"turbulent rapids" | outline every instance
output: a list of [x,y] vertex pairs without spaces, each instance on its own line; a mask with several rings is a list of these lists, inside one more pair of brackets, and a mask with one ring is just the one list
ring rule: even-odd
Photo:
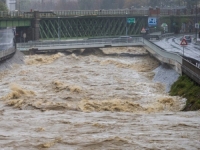
[[[138,47],[126,47],[122,48],[107,48],[99,50],[89,51],[81,50],[78,54],[74,53],[67,55],[60,53],[52,55],[35,55],[25,56],[24,60],[25,64],[17,65],[11,70],[6,70],[1,72],[0,117],[2,123],[0,126],[0,144],[2,148],[28,149],[41,149],[45,148],[54,149],[124,149],[133,149],[130,147],[135,147],[135,149],[156,149],[165,148],[180,149],[185,146],[190,149],[192,145],[176,145],[174,139],[178,140],[182,138],[189,141],[193,139],[200,139],[200,132],[196,129],[199,125],[200,121],[195,119],[199,112],[185,114],[179,111],[184,107],[186,100],[180,97],[169,96],[165,91],[165,85],[161,83],[153,81],[155,73],[155,69],[159,67],[159,62],[149,56],[145,49]],[[184,118],[188,116],[193,123],[189,125]],[[195,141],[193,146],[199,149],[199,141]],[[180,118],[180,123],[176,122],[176,118]],[[164,143],[167,139],[171,144]],[[178,128],[182,133],[177,132]],[[190,134],[191,129],[194,135]],[[161,135],[161,130],[164,130]]]

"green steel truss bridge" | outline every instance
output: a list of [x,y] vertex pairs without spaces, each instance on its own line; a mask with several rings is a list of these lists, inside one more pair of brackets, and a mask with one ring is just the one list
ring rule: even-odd
[[[101,37],[108,37],[126,35],[137,35],[141,34],[141,30],[143,27],[147,27],[147,21],[149,16],[153,16],[157,17],[162,16],[177,15],[175,16],[184,15],[195,15],[190,13],[191,11],[184,12],[179,10],[178,13],[174,11],[172,12],[161,10],[158,8],[154,9],[144,10],[137,9],[131,10],[127,9],[119,10],[85,10],[63,11],[59,11],[41,12],[37,11],[31,12],[20,12],[16,11],[12,12],[0,12],[0,28],[7,27],[16,27],[17,37],[18,42],[22,40],[28,41],[32,41],[42,39],[47,39],[51,40],[60,39],[78,38]],[[24,34],[26,34],[24,39]]]
[[131,24],[127,24],[126,22],[127,18],[125,17],[78,17],[74,18],[64,18],[44,19],[40,20],[40,38],[45,39],[50,39],[65,38],[88,37],[108,36],[112,36],[127,35],[135,35],[140,34],[140,32],[141,28],[145,26],[145,22],[146,18],[144,17],[135,17],[137,21],[137,22]]

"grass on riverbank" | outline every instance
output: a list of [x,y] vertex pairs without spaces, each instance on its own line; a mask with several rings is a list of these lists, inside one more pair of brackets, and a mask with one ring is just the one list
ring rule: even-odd
[[175,96],[179,96],[183,97],[187,99],[187,102],[185,108],[184,107],[183,111],[189,111],[200,110],[200,86],[185,75],[179,77],[179,79],[173,84],[171,88],[170,95]]

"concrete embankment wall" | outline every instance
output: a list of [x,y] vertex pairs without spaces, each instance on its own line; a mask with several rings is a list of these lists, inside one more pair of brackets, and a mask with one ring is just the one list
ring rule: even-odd
[[151,55],[157,59],[162,63],[165,63],[172,66],[179,74],[182,74],[182,57],[177,54],[169,52],[158,46],[153,43],[152,42],[145,39],[144,40],[144,45],[145,49],[149,51],[150,55]]
[[4,70],[12,68],[14,64],[23,64],[24,62],[24,54],[18,51],[16,51],[13,57],[9,58],[5,60],[0,63],[0,71],[4,71]]
[[182,75],[182,73],[186,74],[188,76],[197,83],[200,84],[200,68],[189,60],[186,59],[175,53],[168,52],[166,51],[162,48],[149,41],[145,40],[144,39],[145,48],[150,52],[148,53],[154,57],[154,58],[158,59],[161,63],[165,64],[165,63],[169,65],[181,75]]

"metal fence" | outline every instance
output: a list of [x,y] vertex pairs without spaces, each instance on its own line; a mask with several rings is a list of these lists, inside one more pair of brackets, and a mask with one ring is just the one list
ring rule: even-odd
[[129,14],[134,15],[147,15],[149,14],[149,10],[137,10],[123,9],[119,10],[121,9],[117,10],[83,10],[61,11],[54,11],[52,12],[58,16],[79,16],[84,15],[82,16],[89,15],[125,15]]
[[15,11],[11,11],[3,12],[5,11],[0,11],[0,18],[33,18],[33,13],[29,12],[23,12]]
[[149,41],[145,39],[144,40],[144,44],[155,52],[155,55],[159,56],[157,57],[162,57],[162,60],[167,63],[171,64],[173,60],[174,61],[177,62],[181,64],[182,64],[182,58],[181,56],[177,54],[172,52],[168,52],[162,48]]
[[5,60],[3,59],[7,58],[17,50],[13,47],[12,47],[4,50],[2,50],[0,52],[0,60]]
[[[103,10],[71,10],[53,11],[43,12],[39,12],[40,16],[40,18],[53,18],[58,17],[77,16],[93,16],[97,15],[104,16],[114,15],[118,16],[123,15],[132,15],[145,16],[149,16],[150,14],[150,10],[148,9],[119,9],[107,10],[101,9]],[[195,10],[191,9],[160,9],[160,13],[159,11],[156,15],[166,16],[173,15],[177,16],[182,15],[182,16],[187,15],[195,15]],[[12,18],[16,17],[27,18],[33,18],[34,16],[34,12],[30,12],[14,11],[8,11],[6,12],[0,11],[0,18]]]
[[200,68],[199,68],[187,60],[185,59],[183,59],[182,70],[183,72],[199,84],[200,84]]
[[[88,16],[99,15],[104,15],[102,16],[109,15],[140,15],[142,16],[147,15],[149,14],[149,10],[137,10],[123,9],[120,9],[116,10],[74,10],[58,11],[40,12],[39,11],[40,18],[54,18],[60,16],[58,17],[75,16],[85,16],[90,15]],[[6,12],[0,11],[0,18],[11,18],[15,17],[28,18],[32,18],[34,17],[33,13],[35,12],[28,12],[14,11],[10,11]]]
[[59,49],[64,49],[81,48],[98,47],[117,46],[125,46],[138,45],[142,45],[142,37],[133,37],[130,41],[127,37],[127,39],[116,38],[98,39],[93,39],[77,40],[57,41],[51,41],[35,42],[21,43],[17,43],[17,49],[21,51],[27,51],[32,48],[38,48],[38,50]]
[[180,73],[184,73],[189,76],[189,77],[195,81],[200,84],[200,68],[197,67],[199,66],[196,66],[189,61],[185,59],[181,56],[177,54],[172,52],[168,52],[162,48],[147,40],[144,40],[145,46],[147,46],[147,50],[149,47],[152,51],[151,52],[152,55],[161,61],[166,63],[169,64],[173,64],[171,65],[175,66],[175,70]]

